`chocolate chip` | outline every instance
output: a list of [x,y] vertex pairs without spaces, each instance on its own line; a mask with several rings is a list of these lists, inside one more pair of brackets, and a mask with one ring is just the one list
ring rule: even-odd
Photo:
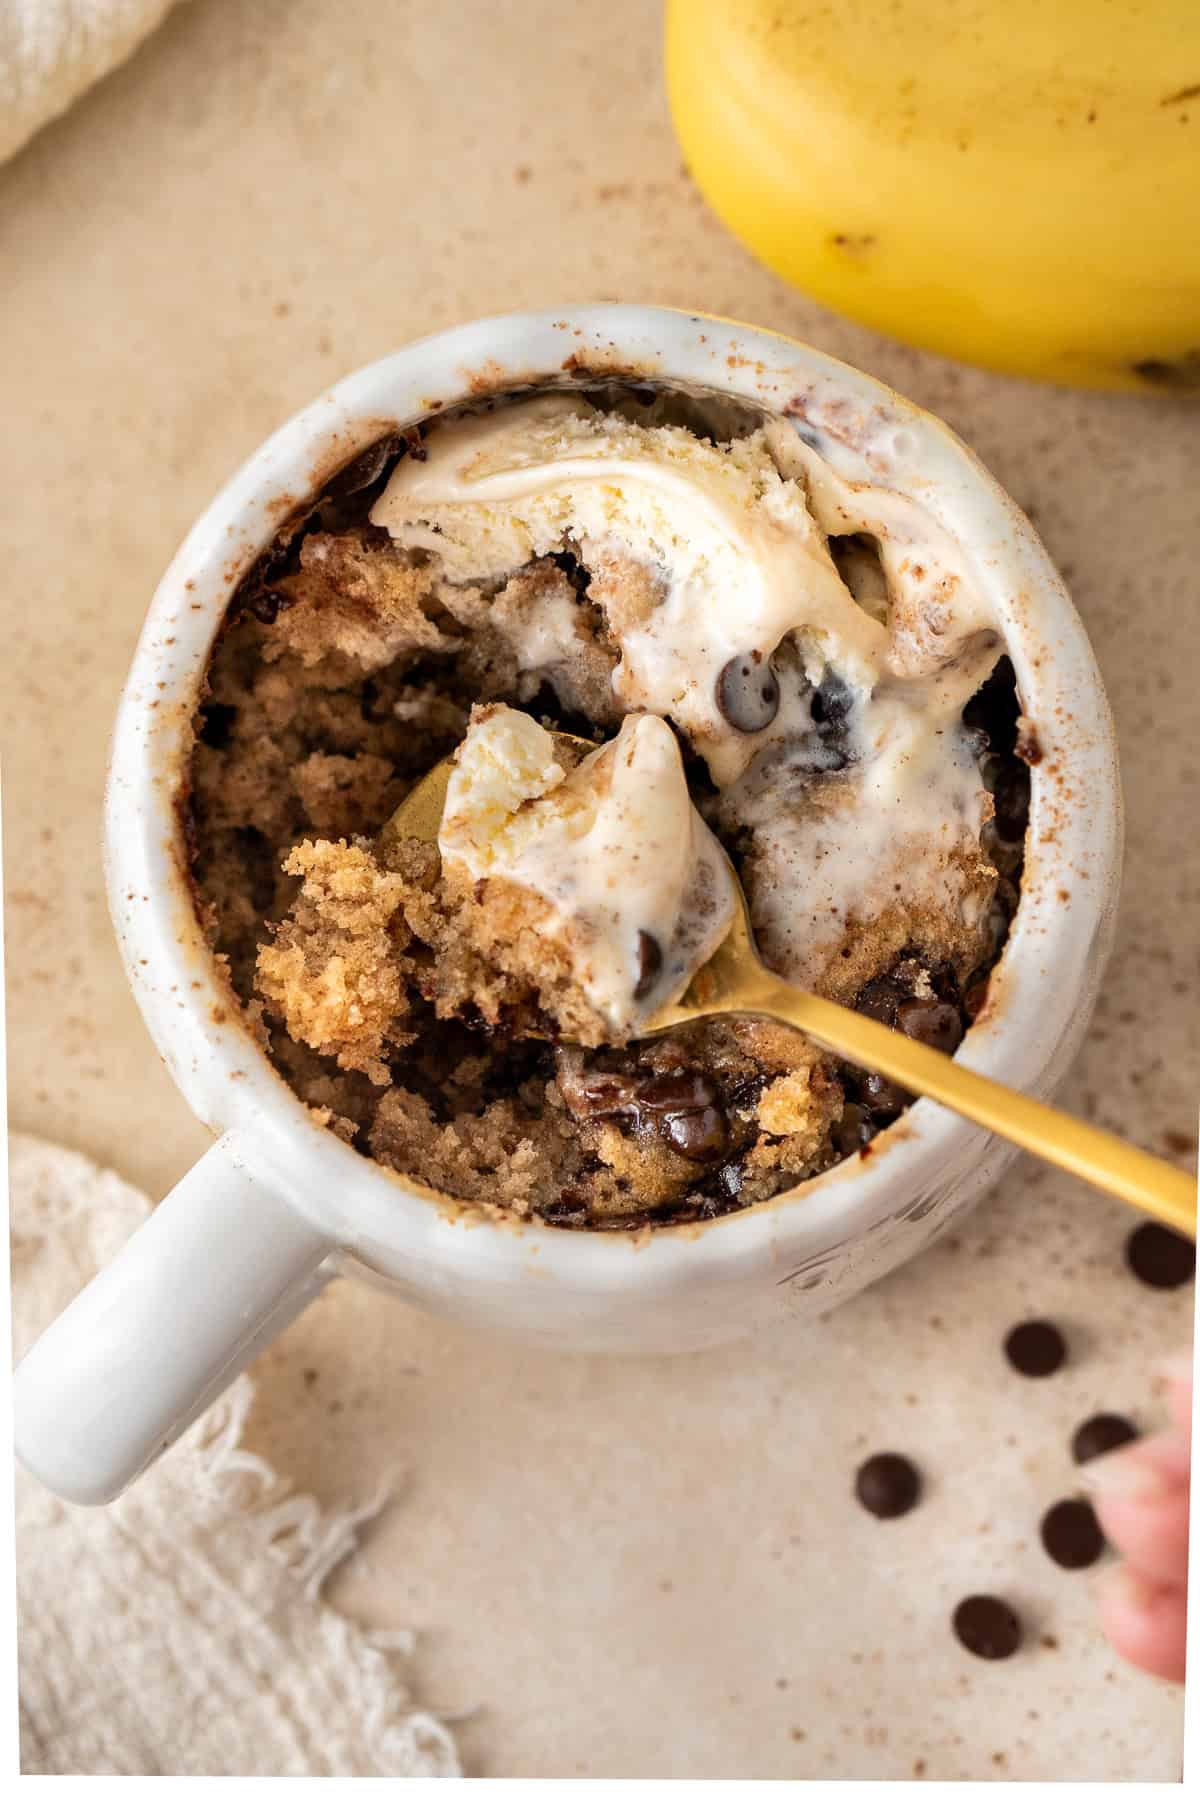
[[1148,1222],[1134,1229],[1126,1244],[1126,1261],[1133,1274],[1147,1286],[1162,1290],[1178,1288],[1192,1279],[1195,1269],[1195,1246],[1181,1235],[1158,1223]]
[[1137,1439],[1139,1432],[1131,1422],[1120,1415],[1100,1413],[1083,1422],[1077,1429],[1072,1440],[1072,1454],[1076,1463],[1082,1463],[1107,1453]]
[[863,1077],[861,1084],[862,1098],[873,1113],[883,1118],[895,1117],[908,1105],[911,1097],[906,1091],[886,1078],[874,1072],[870,1072]]
[[633,996],[636,1002],[646,998],[660,978],[663,966],[663,953],[657,938],[641,929],[638,934],[638,977]]
[[634,1110],[635,1082],[619,1074],[600,1071],[589,1071],[580,1078],[569,1097],[573,1110],[587,1117],[605,1117]]
[[855,1002],[855,1010],[890,1026],[894,1026],[898,1008],[903,1001],[909,997],[909,990],[893,975],[884,975],[874,979],[863,988]]
[[237,708],[211,700],[200,709],[199,739],[206,745],[215,749],[226,749],[231,741],[232,729],[237,717]]
[[734,1083],[727,1093],[727,1104],[733,1111],[748,1111],[756,1106],[768,1083],[767,1077],[762,1074],[744,1077]]
[[274,590],[265,590],[254,595],[247,603],[247,609],[259,622],[269,625],[274,623],[280,611],[288,608],[293,603],[288,597]]
[[912,998],[903,1002],[897,1009],[896,1022],[898,1029],[908,1037],[947,1054],[952,1054],[963,1038],[963,1024],[957,1008],[936,998]]
[[1089,1567],[1099,1559],[1105,1549],[1105,1540],[1091,1504],[1084,1499],[1065,1499],[1050,1507],[1042,1519],[1040,1530],[1042,1544],[1050,1558],[1063,1568],[1074,1569]]
[[636,1105],[647,1110],[662,1112],[684,1110],[697,1110],[713,1105],[717,1098],[717,1090],[709,1077],[700,1071],[686,1070],[653,1075],[637,1084],[635,1093]]
[[953,1629],[960,1643],[973,1655],[988,1660],[1003,1660],[1013,1655],[1020,1646],[1023,1634],[1019,1618],[1006,1602],[992,1595],[972,1595],[960,1602],[953,1615]]
[[1031,1320],[1014,1327],[1008,1334],[1004,1342],[1004,1351],[1012,1367],[1020,1374],[1033,1378],[1042,1378],[1054,1373],[1065,1363],[1067,1352],[1065,1340],[1057,1327],[1048,1321]]
[[877,1134],[879,1128],[863,1106],[850,1102],[844,1106],[842,1115],[833,1133],[835,1147],[841,1156],[850,1156],[864,1148]]
[[671,1071],[639,1078],[600,1070],[590,1070],[579,1079],[574,1098],[567,1096],[573,1111],[592,1117],[626,1117],[638,1131],[651,1132],[686,1159],[703,1163],[723,1160],[729,1148],[728,1120],[713,1082],[704,1073],[694,1070]]
[[861,1505],[874,1516],[881,1519],[895,1518],[907,1513],[918,1503],[921,1491],[920,1473],[909,1459],[896,1453],[879,1453],[868,1459],[858,1470],[855,1481],[855,1494]]
[[728,1125],[724,1112],[717,1107],[710,1105],[698,1110],[673,1111],[666,1113],[659,1128],[660,1134],[671,1147],[688,1160],[706,1162],[717,1160],[724,1156],[728,1145]]
[[820,685],[813,694],[810,709],[813,722],[819,726],[834,726],[842,724],[853,708],[854,694],[848,684],[832,671],[827,671]]
[[716,703],[723,716],[734,729],[747,735],[759,732],[769,726],[778,713],[780,701],[779,683],[769,664],[764,663],[759,652],[752,652],[746,656],[732,658],[720,671],[716,686]]

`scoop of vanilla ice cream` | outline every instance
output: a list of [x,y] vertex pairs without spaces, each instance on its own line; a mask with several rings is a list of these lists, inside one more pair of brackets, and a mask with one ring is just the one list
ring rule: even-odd
[[553,737],[529,716],[500,705],[477,716],[456,756],[438,839],[444,864],[457,864],[473,881],[501,877],[541,897],[553,909],[548,929],[569,946],[579,987],[616,1034],[626,1035],[679,995],[724,937],[734,916],[735,895],[723,853],[690,801],[678,745],[668,725],[653,715],[629,716],[614,741],[588,755],[569,773],[557,757]]
[[626,708],[668,715],[683,729],[721,786],[736,778],[758,748],[723,712],[718,698],[720,673],[734,658],[764,664],[789,631],[802,641],[811,678],[817,682],[831,661],[849,681],[869,690],[887,654],[887,630],[856,604],[839,576],[798,484],[782,477],[761,430],[721,447],[676,426],[645,427],[593,409],[580,398],[559,393],[448,422],[428,436],[425,460],[401,460],[370,518],[406,545],[436,553],[450,580],[497,580],[534,558],[577,545],[584,563],[614,553],[650,567],[660,577],[661,601],[645,617],[614,630],[621,651],[613,687]]
[[[672,722],[705,761],[719,794],[714,821],[732,835],[751,827],[759,872],[753,912],[781,972],[806,986],[823,983],[849,924],[898,908],[969,924],[978,905],[979,833],[990,807],[961,711],[995,663],[1001,644],[968,550],[915,493],[842,477],[784,418],[719,444],[674,425],[643,425],[559,392],[440,422],[425,439],[425,459],[402,459],[370,516],[404,546],[435,555],[450,583],[497,583],[538,557],[570,550],[592,574],[592,592],[618,657],[611,684],[621,707]],[[521,669],[569,657],[574,630],[570,601],[561,595],[524,623],[516,649]],[[654,743],[676,822],[690,816],[674,741],[666,727],[641,718],[634,767],[645,769]],[[687,857],[660,810],[653,820],[667,870],[680,870]],[[559,783],[554,842],[566,855],[570,783]],[[830,540],[862,565],[849,585],[831,555]],[[623,565],[642,571],[641,583],[615,592],[610,571]],[[618,834],[607,853],[623,868],[631,852]],[[614,938],[629,953],[628,919]],[[628,963],[611,982],[627,987]]]

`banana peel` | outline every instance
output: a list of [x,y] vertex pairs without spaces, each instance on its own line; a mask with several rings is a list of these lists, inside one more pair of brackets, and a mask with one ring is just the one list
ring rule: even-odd
[[1200,0],[805,0],[667,0],[666,83],[675,128],[692,176],[720,219],[768,267],[830,307],[895,338],[978,365],[1066,385],[1200,394]]

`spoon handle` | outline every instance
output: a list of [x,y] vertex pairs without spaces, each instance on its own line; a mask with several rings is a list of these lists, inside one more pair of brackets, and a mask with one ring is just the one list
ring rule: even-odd
[[1197,1232],[1197,1178],[1109,1133],[969,1069],[948,1056],[843,1006],[792,987],[764,971],[764,979],[736,1010],[777,1018],[799,1029],[826,1048],[915,1092],[930,1098],[1039,1157],[1120,1198],[1194,1240]]

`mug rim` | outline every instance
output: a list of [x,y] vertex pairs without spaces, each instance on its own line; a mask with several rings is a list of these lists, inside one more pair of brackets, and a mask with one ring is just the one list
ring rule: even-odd
[[353,1150],[321,1125],[264,1055],[203,936],[189,876],[182,807],[195,706],[212,646],[235,587],[284,522],[343,463],[384,432],[465,402],[543,385],[576,386],[637,378],[736,396],[820,431],[823,452],[841,473],[907,486],[962,537],[994,605],[1038,739],[1021,901],[983,1010],[957,1053],[962,1063],[1039,1093],[1054,1085],[1076,1019],[1089,1008],[1115,904],[1122,831],[1114,730],[1096,663],[1081,622],[1032,525],[950,428],[873,378],[809,346],[755,326],[672,309],[609,303],[494,316],[420,339],[348,375],[272,433],[201,514],[162,578],[151,603],[117,713],[105,800],[105,863],[109,902],[128,978],[156,1046],[190,1106],[213,1130],[236,1129],[274,1171],[293,1205],[369,1268],[398,1257],[436,1284],[439,1268],[507,1280],[519,1271],[594,1290],[662,1289],[705,1270],[735,1271],[832,1254],[858,1241],[945,1171],[980,1162],[989,1150],[988,1133],[920,1099],[868,1149],[763,1203],[704,1222],[623,1230],[569,1230],[451,1200]]

